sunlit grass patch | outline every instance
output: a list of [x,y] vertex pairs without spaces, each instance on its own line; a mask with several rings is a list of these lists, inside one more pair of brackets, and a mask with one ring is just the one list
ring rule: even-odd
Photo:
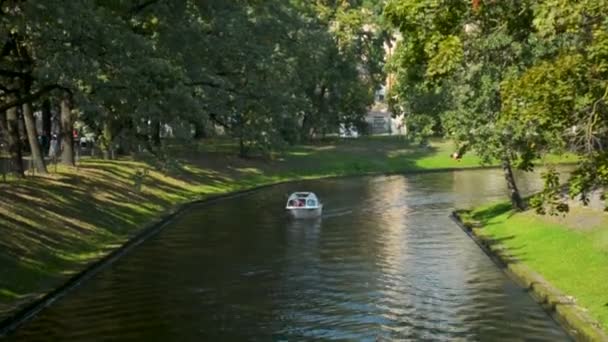
[[[604,225],[586,229],[579,229],[554,222],[552,217],[540,216],[532,212],[518,213],[511,212],[508,202],[479,208],[464,216],[465,221],[474,226],[480,226],[478,233],[482,236],[499,242],[502,247],[519,262],[523,263],[540,274],[553,285],[568,295],[573,296],[578,304],[585,308],[602,324],[604,329],[608,329],[608,258],[608,226]],[[595,215],[607,215],[595,211]]]
[[405,149],[388,150],[386,154],[388,158],[394,158],[406,156],[413,154],[416,151],[410,148],[407,148]]
[[[17,300],[21,298],[20,297],[18,294],[7,289],[0,288],[0,301],[4,300],[7,301]],[[0,311],[0,316],[2,315],[2,311]]]
[[239,173],[249,175],[262,175],[263,173],[263,171],[257,168],[250,167],[248,168],[235,168],[233,169],[239,172]]
[[313,153],[309,151],[290,151],[285,153],[286,155],[293,156],[302,157],[309,156]]
[[169,146],[166,152],[167,160],[160,161],[149,155],[138,155],[136,159],[127,157],[111,161],[87,158],[81,159],[77,168],[49,165],[50,176],[32,177],[0,184],[3,195],[0,199],[0,289],[5,289],[11,296],[0,294],[0,312],[6,312],[19,301],[15,298],[48,291],[65,280],[65,274],[72,274],[81,269],[83,264],[104,254],[112,246],[119,246],[149,223],[177,204],[263,185],[287,181],[349,175],[413,171],[444,168],[477,166],[475,156],[467,156],[459,163],[449,158],[454,145],[438,140],[432,141],[431,147],[420,147],[397,137],[365,137],[358,139],[343,140],[334,138],[325,142],[291,147],[272,158],[238,158],[238,144],[229,139],[205,140],[191,146]]

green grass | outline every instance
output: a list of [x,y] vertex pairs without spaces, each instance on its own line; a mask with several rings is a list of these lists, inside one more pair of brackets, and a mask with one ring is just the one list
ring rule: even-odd
[[[402,139],[393,137],[367,137],[369,138],[346,140],[328,140],[316,145],[301,145],[292,147],[283,153],[274,155],[271,163],[253,160],[240,160],[232,158],[222,160],[235,164],[231,170],[222,169],[222,174],[231,174],[237,171],[244,173],[250,173],[252,177],[258,176],[256,180],[264,177],[285,179],[300,178],[314,178],[347,175],[356,175],[364,173],[383,173],[421,171],[435,169],[455,168],[479,166],[479,159],[472,155],[465,156],[461,161],[455,161],[449,157],[455,151],[452,143],[439,140],[433,141],[429,147],[421,147],[413,145]],[[190,150],[185,151],[180,147],[175,153],[180,156],[181,163],[196,165],[196,154],[202,154],[206,165],[212,164],[214,168],[218,165],[209,159],[219,155],[224,156],[228,153],[235,156],[238,148],[235,144],[224,141],[212,141],[203,143]]]
[[599,321],[604,330],[608,330],[608,218],[605,214],[582,208],[575,208],[572,213],[565,217],[553,217],[541,216],[528,212],[514,214],[506,202],[477,209],[471,213],[464,215],[463,219],[470,224],[475,223],[483,227],[475,231],[482,237],[499,242],[499,247],[505,248],[508,255],[518,262],[524,264],[541,275],[554,286],[566,294],[574,297],[579,305],[587,309],[592,316]]
[[[296,146],[270,159],[253,158],[243,159],[236,156],[237,144],[228,140],[204,140],[187,148],[168,145],[167,149],[171,159],[165,163],[143,156],[112,161],[84,159],[77,169],[60,167],[47,177],[30,177],[22,181],[11,179],[0,186],[0,318],[15,308],[41,295],[62,283],[68,275],[83,269],[88,264],[124,242],[139,231],[145,225],[160,217],[162,213],[180,203],[257,186],[285,181],[360,174],[400,172],[479,166],[478,159],[468,155],[459,162],[449,158],[454,149],[452,143],[436,140],[428,147],[414,146],[397,137],[373,137],[353,140],[333,140],[311,145]],[[140,190],[136,188],[137,172],[148,170]]]

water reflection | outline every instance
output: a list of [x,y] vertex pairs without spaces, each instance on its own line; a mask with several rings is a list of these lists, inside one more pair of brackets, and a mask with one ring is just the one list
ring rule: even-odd
[[[321,181],[281,186],[214,204],[200,206],[178,218],[171,227],[46,311],[16,334],[12,339],[34,341],[65,340],[279,340],[340,339],[347,340],[543,340],[547,341],[568,340],[563,332],[522,289],[513,284],[448,217],[449,210],[504,197],[506,190],[498,171],[469,171],[408,176],[370,177]],[[291,220],[283,213],[284,193],[305,189],[317,193],[325,204],[324,216],[316,220]],[[521,188],[533,189],[540,183],[533,180],[520,182]]]

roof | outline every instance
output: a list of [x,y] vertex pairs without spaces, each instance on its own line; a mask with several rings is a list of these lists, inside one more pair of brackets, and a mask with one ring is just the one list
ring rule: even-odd
[[296,192],[295,195],[299,197],[306,197],[310,195],[310,192]]
[[288,197],[291,198],[299,198],[303,199],[308,198],[312,198],[316,199],[317,197],[314,193],[310,192],[294,192]]

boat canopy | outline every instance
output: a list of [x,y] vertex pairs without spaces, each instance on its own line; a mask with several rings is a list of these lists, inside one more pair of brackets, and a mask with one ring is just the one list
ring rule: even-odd
[[314,193],[310,192],[295,192],[289,196],[286,207],[289,209],[298,208],[316,208],[320,205],[319,201],[317,197]]

